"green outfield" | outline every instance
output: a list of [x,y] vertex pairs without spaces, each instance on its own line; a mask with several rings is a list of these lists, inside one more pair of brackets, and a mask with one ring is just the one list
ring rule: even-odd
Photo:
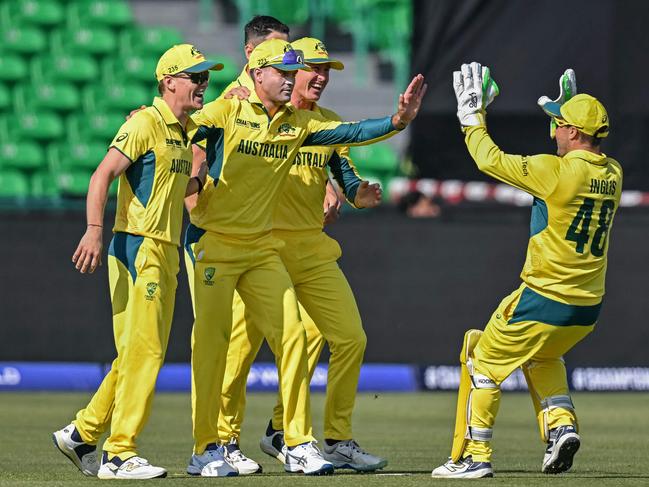
[[[248,417],[243,429],[242,451],[262,463],[265,472],[261,475],[223,479],[190,478],[183,472],[191,451],[190,403],[188,394],[160,394],[156,397],[151,418],[141,437],[140,453],[154,463],[169,468],[170,477],[152,482],[180,486],[226,483],[233,485],[278,486],[316,485],[361,486],[466,485],[482,481],[442,481],[430,478],[431,469],[444,461],[448,454],[455,403],[455,395],[447,393],[421,393],[417,394],[364,394],[359,397],[355,412],[355,436],[366,449],[389,459],[389,466],[379,475],[362,475],[340,472],[331,477],[311,478],[286,474],[278,462],[260,452],[256,442],[267,422],[274,400],[272,394],[252,394],[249,399]],[[575,465],[570,473],[550,478],[539,473],[543,447],[538,438],[531,402],[526,394],[505,392],[495,431],[494,444],[494,465],[496,478],[481,480],[489,485],[525,486],[548,485],[592,486],[649,485],[647,466],[649,451],[648,394],[603,393],[574,395],[582,430],[582,448],[575,458]],[[78,486],[100,481],[83,477],[52,445],[51,432],[66,424],[73,413],[89,399],[90,394],[66,393],[1,393],[0,398],[0,486]],[[324,395],[313,394],[313,411],[316,437],[321,438]],[[118,481],[122,485],[140,483],[133,481]]]

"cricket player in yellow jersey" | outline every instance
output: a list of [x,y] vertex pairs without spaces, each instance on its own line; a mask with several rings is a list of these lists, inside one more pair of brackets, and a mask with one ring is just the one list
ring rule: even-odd
[[[273,218],[273,235],[285,243],[279,254],[287,269],[298,297],[301,318],[306,330],[309,372],[311,379],[326,339],[332,351],[329,364],[325,418],[325,442],[323,456],[337,468],[352,468],[363,472],[383,468],[387,462],[362,450],[353,439],[351,419],[366,341],[359,312],[351,288],[336,261],[341,253],[338,243],[323,232],[322,201],[328,179],[327,167],[330,162],[336,178],[351,204],[360,207],[374,207],[380,203],[380,186],[361,181],[346,148],[306,147],[301,149],[292,166]],[[219,436],[228,445],[238,445],[245,408],[246,377],[263,341],[263,335],[257,324],[246,318],[245,305],[239,296],[235,294],[232,335],[230,339],[219,421]],[[330,58],[323,42],[313,38],[303,38],[291,43],[294,49],[303,52],[305,63],[312,69],[297,71],[291,102],[295,108],[313,111],[330,120],[341,120],[337,113],[316,105],[329,80],[329,69],[344,69],[342,62]],[[273,418],[260,444],[263,451],[283,462],[283,409],[280,397],[274,410]],[[233,447],[233,454],[228,457],[241,473],[254,473],[262,470],[258,464]]]
[[[188,112],[202,108],[209,70],[222,69],[222,65],[209,61],[192,44],[175,45],[161,56],[155,71],[161,97],[154,99],[153,105],[137,113],[120,128],[104,158],[91,178],[87,199],[87,229],[72,259],[81,273],[92,272],[101,264],[103,217],[108,189],[113,179],[120,177],[114,234],[108,253],[109,276],[117,357],[93,398],[71,424],[53,434],[55,444],[84,474],[105,479],[146,479],[167,476],[164,468],[151,465],[137,453],[136,440],[149,415],[158,373],[164,359],[173,315],[179,263],[178,258],[184,197],[202,190],[206,174],[205,166],[192,178],[192,154],[191,139],[197,129]],[[95,450],[99,437],[110,428],[110,434],[104,445],[101,466],[97,461]]]
[[399,110],[391,117],[354,123],[329,122],[316,113],[296,109],[287,103],[290,99],[297,69],[307,69],[300,55],[285,41],[271,39],[259,44],[252,53],[249,62],[255,89],[248,100],[215,100],[193,116],[199,127],[195,141],[207,138],[207,158],[211,176],[191,215],[192,221],[185,241],[194,262],[193,290],[195,313],[192,362],[193,382],[194,454],[187,471],[203,475],[218,475],[218,463],[205,456],[206,447],[219,441],[217,420],[221,405],[221,392],[232,319],[232,304],[234,289],[238,291],[249,313],[256,319],[277,358],[279,368],[281,393],[284,401],[284,429],[287,448],[285,467],[287,471],[311,474],[332,473],[333,466],[324,460],[314,444],[311,428],[306,339],[291,281],[279,256],[282,243],[271,234],[273,212],[292,164],[302,145],[339,145],[360,144],[394,134],[408,124],[417,114],[425,88],[422,75],[416,76],[400,99]]
[[500,385],[518,366],[523,369],[537,416],[542,440],[547,444],[541,471],[550,474],[568,471],[580,444],[576,414],[569,392],[563,355],[594,329],[603,299],[609,235],[622,190],[622,170],[618,162],[601,152],[601,141],[609,134],[609,119],[604,106],[593,97],[583,94],[570,97],[577,90],[565,91],[555,103],[543,96],[539,101],[556,125],[557,155],[522,156],[505,154],[491,139],[485,126],[485,109],[498,91],[487,69],[473,63],[462,65],[461,70],[454,73],[454,87],[458,103],[458,117],[462,125],[468,150],[481,171],[534,196],[526,261],[521,276],[523,283],[500,303],[483,331],[469,330],[465,335],[460,357],[461,372],[453,446],[449,461],[432,471],[433,477],[458,478],[493,477],[490,442],[500,400]]

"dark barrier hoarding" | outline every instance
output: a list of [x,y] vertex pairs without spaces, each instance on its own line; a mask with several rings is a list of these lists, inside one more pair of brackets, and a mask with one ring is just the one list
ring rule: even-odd
[[[500,300],[518,286],[528,235],[529,208],[456,209],[447,207],[441,220],[408,220],[388,207],[374,212],[352,212],[327,231],[340,241],[344,253],[340,263],[355,293],[368,337],[366,361],[380,363],[455,364],[465,329],[483,327]],[[4,256],[0,284],[0,361],[110,362],[114,356],[106,264],[93,275],[80,275],[69,262],[86,221],[81,213],[13,213],[0,213],[0,252]],[[606,296],[596,330],[568,355],[568,366],[649,366],[647,317],[649,312],[647,263],[649,259],[649,216],[639,210],[620,209],[612,234]],[[181,269],[174,321],[167,356],[167,362],[189,362],[192,314],[185,274]],[[265,347],[259,359],[273,361]]]
[[456,101],[452,86],[452,73],[464,62],[477,61],[489,66],[502,91],[488,110],[488,124],[495,141],[507,152],[523,154],[554,153],[557,147],[549,137],[548,119],[535,104],[539,96],[547,95],[553,98],[558,95],[558,78],[567,67],[576,70],[579,91],[589,93],[600,99],[607,108],[611,122],[611,134],[602,147],[605,152],[622,162],[625,172],[625,189],[649,190],[649,166],[646,162],[645,140],[649,129],[649,91],[639,88],[636,81],[647,77],[649,70],[645,61],[649,46],[649,35],[645,22],[649,15],[649,3],[641,0],[574,0],[568,3],[549,0],[438,0],[432,1],[414,0],[414,29],[412,43],[412,72],[426,75],[429,88],[422,109],[412,128],[411,154],[421,178],[477,180],[480,176],[466,151],[456,116]]

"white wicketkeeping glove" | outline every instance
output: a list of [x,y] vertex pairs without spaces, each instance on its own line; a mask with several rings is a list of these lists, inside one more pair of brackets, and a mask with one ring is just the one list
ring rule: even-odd
[[560,91],[559,95],[555,100],[551,100],[548,96],[542,96],[537,100],[537,104],[551,117],[550,122],[550,134],[551,138],[554,138],[556,129],[556,123],[554,120],[553,112],[558,114],[560,106],[577,94],[577,89],[576,76],[574,70],[568,68],[561,76],[559,80]]
[[485,125],[485,109],[499,93],[499,89],[496,83],[491,77],[489,68],[481,66],[481,64],[476,62],[461,65],[461,70],[453,72],[453,85],[458,105],[457,115],[463,127]]

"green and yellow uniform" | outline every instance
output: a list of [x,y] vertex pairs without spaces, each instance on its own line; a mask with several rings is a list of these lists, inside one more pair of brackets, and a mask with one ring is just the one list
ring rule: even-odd
[[173,315],[179,265],[178,251],[183,213],[183,203],[192,165],[191,137],[197,128],[190,119],[183,128],[163,99],[155,98],[152,106],[137,113],[121,127],[110,146],[133,162],[120,177],[114,235],[109,248],[108,261],[114,332],[117,356],[98,390],[87,407],[78,412],[75,424],[85,443],[95,444],[110,425],[110,435],[103,447],[105,451],[124,460],[136,454],[135,439],[144,425],[149,414],[158,373],[164,359]]
[[544,440],[549,430],[562,425],[576,425],[576,418],[570,398],[562,355],[591,332],[598,318],[602,300],[607,262],[608,238],[622,190],[622,170],[618,162],[608,156],[583,150],[572,150],[562,157],[551,155],[522,156],[505,154],[495,145],[483,125],[466,129],[466,145],[480,170],[506,183],[529,193],[534,197],[527,254],[521,277],[523,282],[519,288],[503,300],[493,314],[473,351],[472,362],[474,377],[483,377],[487,386],[474,388],[471,398],[469,428],[477,433],[465,446],[463,456],[472,455],[475,461],[489,461],[491,454],[489,441],[500,398],[499,384],[517,368],[522,366],[532,395]]
[[[324,438],[344,440],[352,438],[351,419],[366,341],[359,312],[351,289],[337,262],[341,254],[340,245],[323,232],[323,218],[322,205],[325,195],[329,166],[350,202],[354,201],[356,190],[361,181],[346,148],[334,149],[330,147],[302,147],[292,166],[273,217],[273,235],[284,242],[280,256],[290,276],[298,298],[303,325],[306,331],[309,374],[311,379],[325,341],[329,343],[331,354],[329,363]],[[236,294],[233,309],[233,327],[224,382],[221,412],[219,419],[219,434],[222,441],[239,437],[245,410],[245,392],[247,376],[263,340],[263,335],[258,325],[246,310],[243,302]],[[274,409],[273,424],[274,429],[283,429],[283,408],[280,397]],[[335,112],[315,105],[313,111],[330,120],[341,120]]]
[[193,390],[195,453],[201,453],[207,444],[219,441],[218,416],[221,405],[221,394],[232,321],[232,305],[235,288],[276,356],[280,374],[280,388],[284,403],[283,421],[286,445],[293,446],[312,440],[305,336],[292,283],[279,254],[285,243],[272,234],[274,212],[286,180],[302,146],[339,145],[359,144],[395,133],[390,118],[352,123],[344,123],[327,120],[317,113],[297,110],[289,104],[282,107],[271,119],[254,90],[248,100],[216,100],[193,116],[198,128],[196,141],[205,138],[210,177],[191,214],[192,223],[186,235],[186,248],[194,269],[189,283],[193,288],[195,319],[193,339]]

